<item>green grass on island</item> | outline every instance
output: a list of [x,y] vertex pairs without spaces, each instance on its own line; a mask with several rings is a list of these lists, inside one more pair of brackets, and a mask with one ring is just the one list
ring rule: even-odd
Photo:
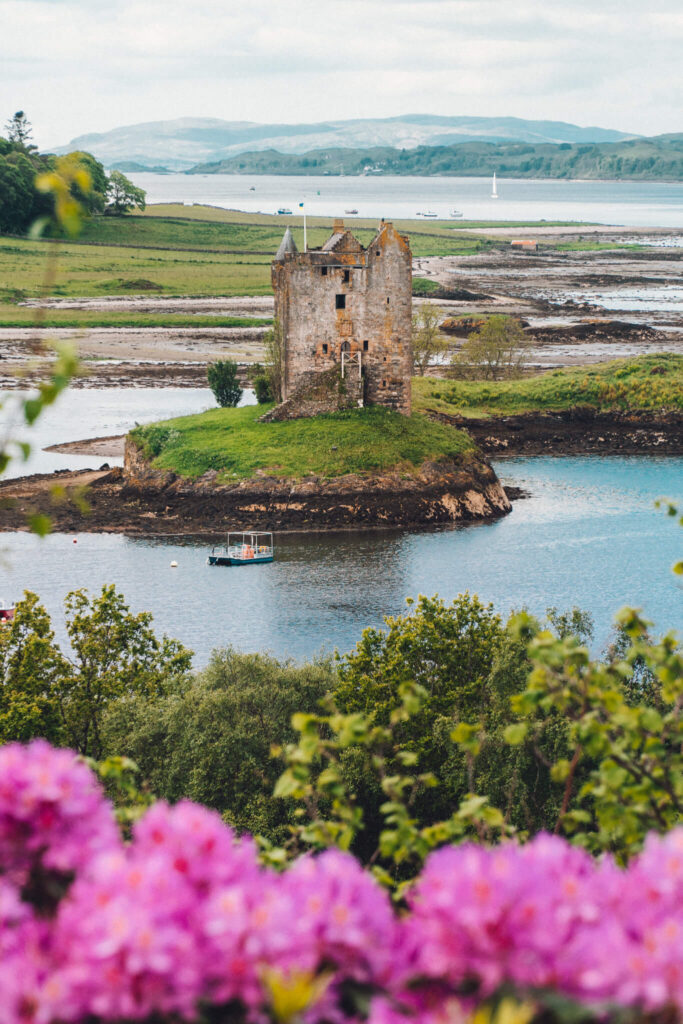
[[238,409],[220,409],[135,428],[131,435],[155,467],[189,477],[198,477],[210,470],[218,471],[218,482],[230,482],[262,474],[296,479],[311,475],[329,478],[353,474],[369,475],[395,469],[408,476],[414,475],[424,462],[456,458],[473,450],[474,444],[465,433],[417,414],[408,418],[379,406],[310,418],[265,424],[256,421],[270,406],[248,406]]
[[622,410],[657,411],[683,411],[683,355],[663,353],[568,369],[554,370],[535,376],[503,381],[476,381],[448,380],[426,377],[413,379],[413,407],[422,413],[431,411],[474,417],[485,417],[541,411],[559,411],[577,407],[591,407],[598,411]]

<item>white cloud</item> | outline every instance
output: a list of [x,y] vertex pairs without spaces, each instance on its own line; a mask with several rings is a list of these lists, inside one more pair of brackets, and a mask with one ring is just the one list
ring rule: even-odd
[[557,119],[651,133],[683,130],[679,115],[682,84],[679,53],[683,35],[683,18],[678,0],[653,0],[649,12],[641,0],[401,0],[233,0],[5,0],[0,0],[0,120],[22,107],[31,116],[38,141],[51,146],[83,133],[130,123],[194,115],[246,120],[297,122],[417,112],[514,116]]

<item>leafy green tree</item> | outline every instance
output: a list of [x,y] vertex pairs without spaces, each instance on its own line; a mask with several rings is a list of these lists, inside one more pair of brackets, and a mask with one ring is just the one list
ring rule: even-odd
[[36,201],[36,194],[34,186],[35,170],[29,158],[23,153],[10,150],[6,156],[0,156],[0,233],[23,234],[28,228],[33,218]]
[[238,367],[236,362],[229,360],[224,360],[209,364],[207,371],[208,383],[220,407],[236,407],[241,399],[243,392],[237,376]]
[[[425,830],[449,819],[471,792],[481,793],[503,810],[499,819],[519,829],[536,831],[555,821],[557,809],[548,770],[538,767],[533,751],[513,749],[504,741],[505,728],[515,720],[509,697],[524,690],[529,665],[524,644],[515,638],[492,607],[465,593],[448,605],[437,598],[421,597],[409,614],[386,619],[386,630],[366,629],[355,650],[341,659],[331,718],[315,720],[322,736],[331,728],[334,735],[346,734],[350,723],[357,722],[366,739],[341,745],[334,754],[344,791],[352,795],[357,819],[353,828],[353,851],[365,860],[376,862],[386,827],[387,788],[409,762],[418,774],[410,785],[410,815]],[[566,754],[566,730],[560,719],[547,722],[537,743],[547,760]],[[452,737],[459,730],[468,737],[482,719],[486,722],[486,737],[475,752],[455,744]],[[311,772],[325,777],[324,757]],[[406,713],[406,694],[410,699],[410,711]]]
[[146,192],[132,183],[121,171],[114,170],[110,172],[107,196],[110,202],[105,211],[114,215],[122,215],[137,207],[141,210],[145,210],[146,202]]
[[292,809],[271,795],[281,768],[271,756],[271,746],[293,741],[296,735],[289,721],[297,711],[317,709],[319,700],[335,685],[336,677],[333,665],[326,660],[308,662],[299,666],[260,654],[240,654],[230,648],[214,652],[207,668],[151,698],[144,694],[111,704],[104,721],[105,750],[131,757],[139,766],[143,776],[157,795],[173,802],[186,796],[219,811],[239,829],[261,835],[271,842],[283,842],[293,820]]
[[272,327],[265,333],[263,341],[266,355],[265,364],[265,372],[269,380],[271,400],[278,402],[282,400],[283,341],[282,329],[279,320],[275,317]]
[[109,185],[109,180],[103,165],[90,153],[83,151],[74,151],[67,156],[78,164],[87,172],[89,180],[88,186],[84,191],[76,182],[72,186],[72,193],[80,202],[86,211],[91,214],[98,214],[104,211]]
[[0,734],[3,739],[26,739],[39,736],[71,746],[84,755],[99,758],[102,753],[101,727],[103,714],[112,701],[143,695],[148,699],[157,695],[191,667],[191,652],[177,642],[164,636],[160,641],[152,631],[150,613],[132,614],[113,586],[105,586],[99,596],[91,599],[84,590],[72,591],[65,600],[70,651],[64,655],[56,644],[48,615],[36,596],[28,592],[17,605],[14,621],[0,628],[0,669],[2,673],[2,694],[0,698]]
[[527,358],[529,343],[519,322],[511,317],[497,314],[490,317],[485,325],[478,331],[470,335],[452,360],[452,368],[461,375],[481,379],[489,379],[514,378],[522,374]]
[[[548,719],[561,716],[568,730],[568,753],[549,764],[551,777],[562,797],[555,831],[570,835],[576,842],[597,853],[608,850],[625,859],[640,849],[648,830],[665,832],[683,820],[683,654],[673,631],[653,643],[648,636],[648,624],[632,609],[624,608],[617,616],[618,625],[632,641],[625,650],[623,643],[608,662],[591,660],[588,650],[574,637],[558,638],[543,630],[527,616],[520,616],[515,625],[519,635],[529,641],[529,655],[533,668],[524,692],[513,697],[511,703],[520,720],[506,731],[508,742],[535,748],[537,734]],[[642,691],[633,676],[643,679],[643,667],[648,670],[647,687]],[[588,768],[581,780],[581,768]]]
[[411,338],[413,362],[415,369],[419,375],[424,375],[428,367],[438,355],[442,354],[449,348],[449,340],[439,331],[439,325],[443,317],[443,311],[427,303],[422,303],[412,319],[412,331]]
[[59,685],[67,670],[67,664],[56,643],[49,616],[35,594],[26,591],[25,598],[17,603],[14,619],[0,626],[0,742],[14,740],[25,742],[37,736],[42,737],[57,745],[63,744],[65,732],[59,702]]
[[32,131],[32,127],[24,111],[18,111],[6,122],[6,129],[10,143],[18,148],[26,150],[36,150],[35,146],[31,144]]

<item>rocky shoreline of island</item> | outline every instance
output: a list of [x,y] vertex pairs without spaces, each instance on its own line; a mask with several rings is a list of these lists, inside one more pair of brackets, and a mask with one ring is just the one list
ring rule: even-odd
[[[129,439],[125,471],[120,468],[46,474],[6,481],[0,484],[0,532],[26,529],[27,515],[48,514],[54,532],[112,532],[144,536],[221,535],[229,530],[256,529],[280,531],[397,528],[427,528],[493,519],[510,513],[511,503],[489,462],[479,456],[423,464],[417,473],[407,474],[398,469],[372,476],[350,475],[329,479],[309,477],[298,480],[260,475],[231,484],[217,484],[214,471],[194,480],[153,469]],[[72,501],[53,501],[51,486],[57,482],[68,497],[87,485],[85,511]]]

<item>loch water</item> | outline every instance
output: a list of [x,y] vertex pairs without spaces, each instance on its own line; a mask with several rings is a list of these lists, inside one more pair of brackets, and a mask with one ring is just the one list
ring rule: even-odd
[[491,177],[397,176],[317,176],[202,174],[155,174],[142,172],[129,175],[136,184],[146,190],[148,203],[197,203],[237,210],[273,214],[283,207],[299,214],[301,201],[310,216],[348,216],[347,210],[356,210],[358,218],[413,219],[427,210],[448,221],[454,208],[462,212],[464,220],[518,221],[570,221],[645,227],[683,228],[683,182],[599,181],[499,178],[497,183],[498,199],[491,198]]
[[196,652],[195,665],[205,665],[213,648],[231,644],[243,651],[265,650],[299,659],[337,648],[343,652],[353,647],[365,627],[381,625],[383,616],[402,612],[406,596],[439,594],[448,601],[461,591],[476,592],[503,614],[525,607],[539,615],[550,605],[563,609],[578,606],[592,613],[596,625],[595,652],[599,652],[609,638],[614,613],[626,603],[641,607],[660,632],[673,628],[683,633],[683,583],[669,571],[683,549],[683,533],[674,520],[653,508],[657,497],[683,498],[683,459],[674,457],[538,457],[509,459],[495,464],[502,481],[525,488],[532,496],[515,502],[513,512],[498,521],[433,532],[388,531],[281,534],[276,537],[276,560],[272,564],[233,568],[208,567],[205,560],[209,545],[205,539],[136,539],[107,534],[53,535],[41,541],[29,534],[0,534],[0,596],[16,599],[26,587],[38,593],[54,618],[60,640],[65,640],[62,601],[68,590],[83,586],[96,593],[104,583],[115,583],[135,611],[151,610],[157,629],[183,641]]

